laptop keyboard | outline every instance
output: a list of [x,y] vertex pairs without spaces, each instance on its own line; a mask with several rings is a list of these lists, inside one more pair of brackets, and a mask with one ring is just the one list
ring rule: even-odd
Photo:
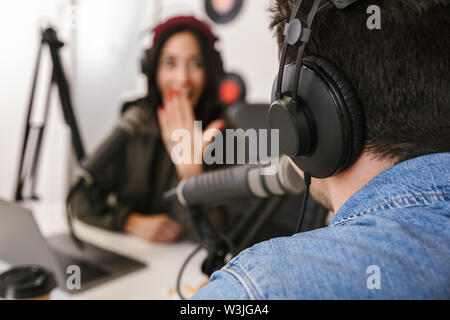
[[[93,264],[83,260],[71,257],[60,252],[55,252],[57,259],[62,267],[66,270],[69,265],[75,265],[79,267],[81,271],[81,284],[89,282],[108,276],[110,273],[101,268],[96,266]],[[71,276],[68,273],[67,276]]]

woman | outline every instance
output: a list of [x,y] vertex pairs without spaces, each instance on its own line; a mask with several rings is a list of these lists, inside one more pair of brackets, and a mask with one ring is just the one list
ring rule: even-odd
[[[148,115],[144,132],[130,139],[125,148],[105,169],[103,174],[98,178],[94,187],[83,187],[75,192],[71,201],[72,211],[75,216],[87,223],[113,231],[124,231],[149,241],[166,243],[174,241],[182,235],[183,227],[176,218],[186,214],[185,209],[176,204],[166,205],[162,200],[163,193],[176,185],[180,180],[201,173],[212,168],[202,164],[173,164],[170,157],[174,144],[170,139],[174,129],[187,129],[194,137],[194,120],[202,120],[203,128],[223,130],[227,124],[221,118],[222,111],[217,98],[219,80],[223,72],[220,54],[213,48],[217,39],[207,24],[192,17],[179,16],[169,20],[155,28],[152,48],[148,49],[143,60],[143,69],[148,81],[148,95],[140,100],[125,104],[122,113],[133,107],[141,108]],[[221,210],[213,219],[219,224],[223,223]]]

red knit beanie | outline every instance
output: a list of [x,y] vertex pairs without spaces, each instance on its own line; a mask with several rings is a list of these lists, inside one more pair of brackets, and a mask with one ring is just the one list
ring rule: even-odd
[[214,34],[208,24],[192,16],[176,16],[178,17],[171,18],[163,23],[154,28],[154,32],[153,43],[155,43],[159,37],[167,30],[174,27],[179,26],[188,26],[193,27],[201,32],[209,42],[212,47],[214,47],[215,43],[218,39]]

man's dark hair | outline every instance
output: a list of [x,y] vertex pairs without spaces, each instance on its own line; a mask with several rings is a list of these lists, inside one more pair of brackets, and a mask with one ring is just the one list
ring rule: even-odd
[[[450,151],[450,98],[449,77],[450,37],[449,0],[362,0],[343,10],[339,10],[335,8],[319,14],[313,24],[311,39],[307,46],[306,55],[316,55],[324,57],[333,62],[347,75],[355,90],[361,103],[365,116],[366,130],[365,151],[369,152],[381,159],[388,159],[399,162],[423,155]],[[282,47],[285,22],[289,19],[296,0],[274,0],[269,10],[272,14],[271,28],[275,31],[279,47]],[[367,20],[370,16],[366,10],[371,5],[377,5],[381,10],[381,30],[368,30]],[[308,13],[312,4],[312,0],[305,0],[300,11],[304,15]],[[297,50],[292,48],[288,51],[287,63],[295,62]]]

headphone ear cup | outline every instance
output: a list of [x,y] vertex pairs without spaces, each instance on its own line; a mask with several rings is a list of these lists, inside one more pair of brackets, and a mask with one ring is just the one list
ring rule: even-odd
[[140,61],[141,72],[144,74],[148,73],[147,72],[147,60],[145,56],[143,56]]
[[146,49],[143,54],[140,61],[141,72],[146,75],[147,74],[149,73],[149,66],[150,62],[149,61],[151,50],[152,49]]
[[324,58],[317,56],[308,56],[303,59],[303,63],[306,65],[313,64],[317,66],[328,75],[337,87],[344,101],[350,121],[351,129],[351,139],[352,143],[348,162],[346,164],[342,169],[343,171],[356,161],[362,151],[365,138],[365,132],[364,115],[356,94],[345,74],[329,61]]

